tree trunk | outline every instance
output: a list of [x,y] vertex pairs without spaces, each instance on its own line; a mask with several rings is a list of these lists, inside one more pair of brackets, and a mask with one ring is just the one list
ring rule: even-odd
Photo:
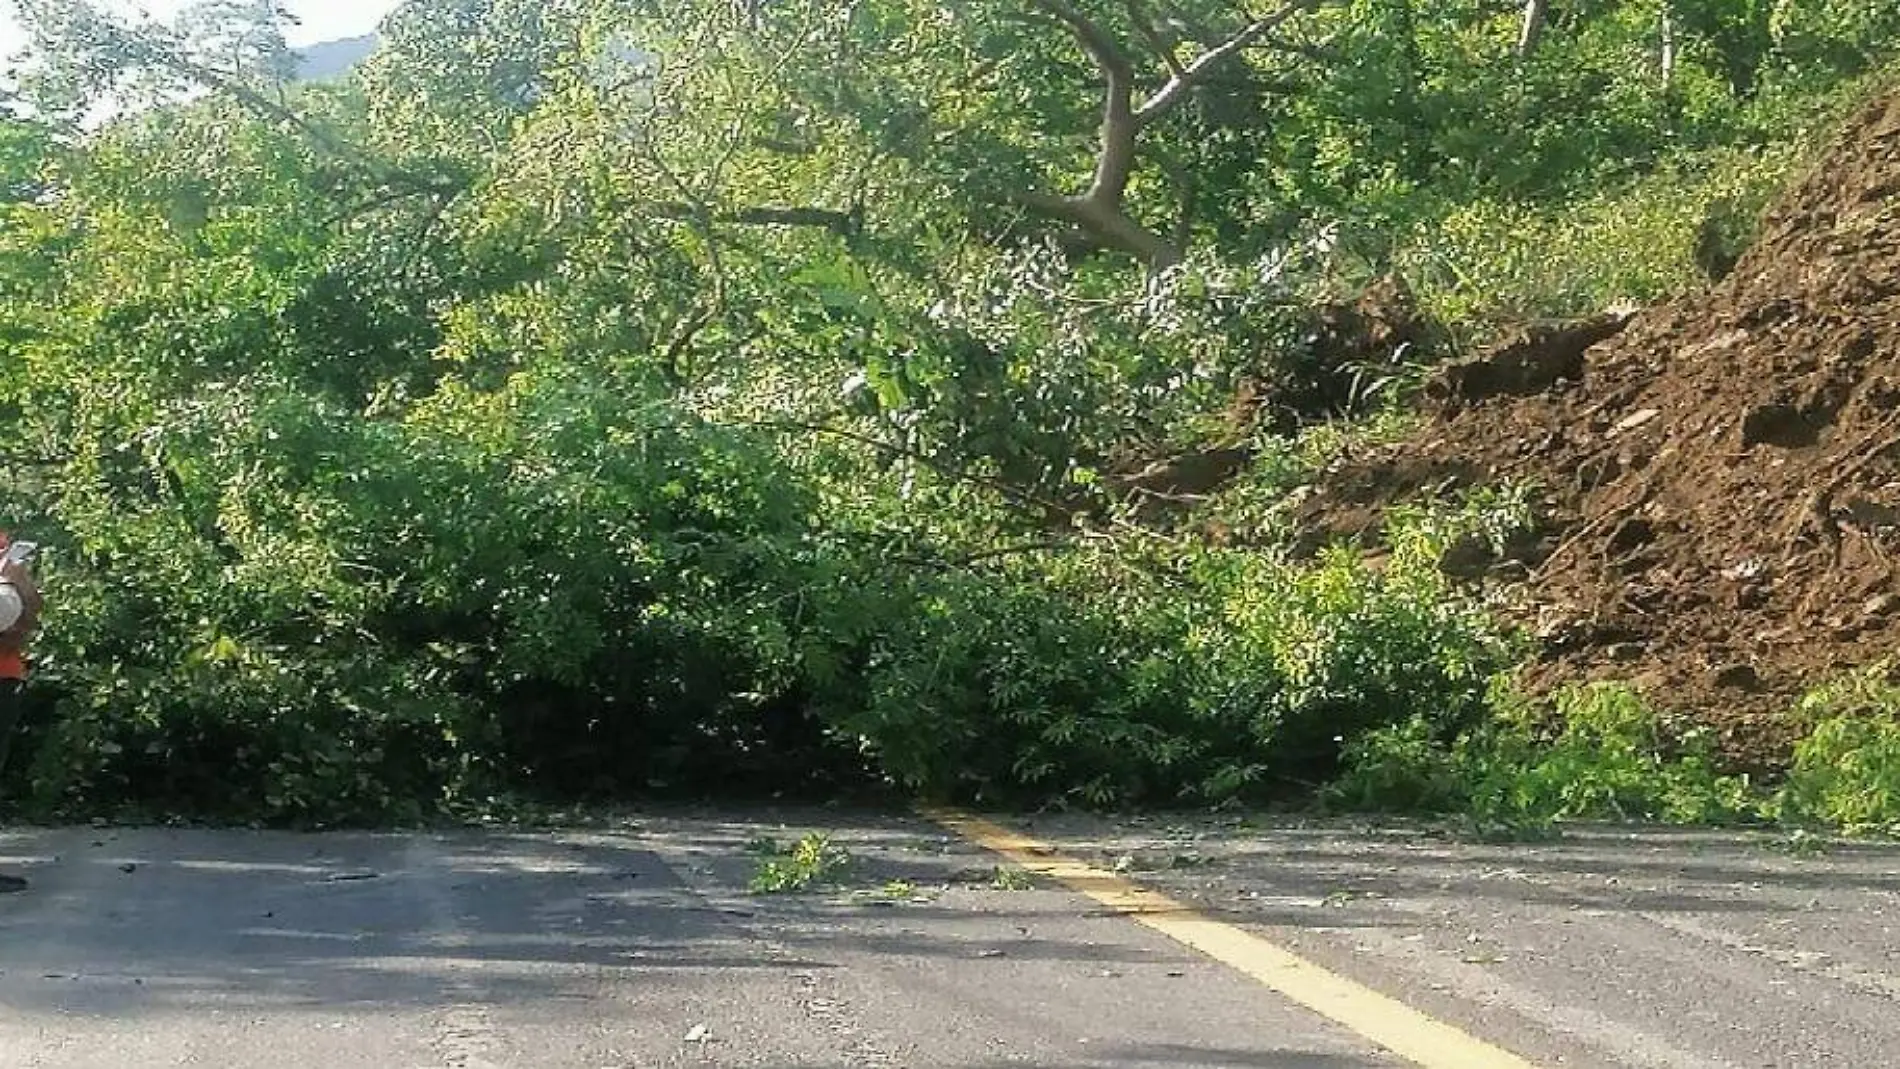
[[[1138,106],[1135,102],[1136,70],[1133,61],[1106,29],[1067,0],[1029,0],[1032,11],[1068,29],[1102,73],[1105,82],[1102,117],[1094,176],[1087,191],[1078,197],[1021,192],[1014,199],[1038,213],[1071,224],[1105,246],[1139,256],[1154,271],[1180,264],[1186,249],[1132,217],[1126,205],[1127,190],[1140,154],[1139,136],[1145,128],[1165,117],[1217,68],[1229,62],[1281,24],[1319,4],[1319,0],[1290,0],[1276,12],[1258,18],[1185,64],[1162,44],[1163,58],[1170,72],[1167,81]],[[1163,41],[1152,25],[1138,29],[1149,41]],[[1191,222],[1184,210],[1180,236],[1191,234]],[[1143,17],[1139,3],[1129,7],[1139,22]]]
[[1661,88],[1665,95],[1672,91],[1677,60],[1677,42],[1675,25],[1672,13],[1666,2],[1661,13],[1660,28],[1661,45],[1660,62]]
[[1171,242],[1136,221],[1120,210],[1105,211],[1096,210],[1084,212],[1085,225],[1109,244],[1139,257],[1147,263],[1151,269],[1162,270],[1179,264],[1183,257],[1183,252]]
[[1541,37],[1548,15],[1548,0],[1526,0],[1523,15],[1517,54],[1520,58],[1528,57],[1535,49]]

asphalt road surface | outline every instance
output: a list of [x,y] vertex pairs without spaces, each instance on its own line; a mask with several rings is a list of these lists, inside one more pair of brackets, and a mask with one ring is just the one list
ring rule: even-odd
[[[1900,849],[1849,845],[1794,850],[1777,837],[1593,830],[1550,843],[1471,846],[1419,829],[1253,824],[1235,819],[1111,821],[1053,818],[1007,822],[1102,875],[1163,890],[1206,940],[1300,955],[1280,990],[1107,906],[1075,869],[1030,879],[1012,863],[925,820],[802,812],[743,819],[681,813],[616,820],[583,831],[301,835],[234,831],[78,829],[0,831],[0,870],[31,875],[33,890],[0,898],[0,1068],[190,1066],[283,1069],[622,1069],[655,1066],[1375,1067],[1423,1063],[1382,1048],[1364,1021],[1384,1016],[1435,1022],[1540,1067],[1900,1066]],[[834,887],[800,894],[750,894],[764,837],[787,843],[822,830],[853,859]],[[1350,980],[1377,994],[1341,995],[1326,983]]]

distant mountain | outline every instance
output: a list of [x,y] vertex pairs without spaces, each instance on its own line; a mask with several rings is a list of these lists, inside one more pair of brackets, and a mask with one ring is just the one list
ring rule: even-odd
[[379,42],[375,33],[320,43],[293,51],[296,62],[296,78],[301,81],[322,81],[342,77],[367,58],[374,50]]

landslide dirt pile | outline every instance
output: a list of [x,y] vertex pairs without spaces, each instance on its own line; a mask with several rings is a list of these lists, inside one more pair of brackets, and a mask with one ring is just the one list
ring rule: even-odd
[[1811,174],[1772,207],[1756,243],[1719,286],[1624,320],[1615,316],[1562,331],[1533,332],[1479,360],[1446,370],[1426,392],[1433,419],[1412,442],[1344,465],[1302,513],[1314,536],[1352,534],[1371,525],[1382,506],[1434,487],[1531,480],[1543,494],[1544,531],[1513,554],[1531,603],[1522,612],[1543,647],[1529,680],[1534,687],[1598,677],[1633,681],[1663,705],[1720,728],[1731,756],[1764,765],[1784,754],[1790,731],[1783,715],[1799,692],[1845,669],[1900,653],[1900,303],[1900,95],[1863,108]]

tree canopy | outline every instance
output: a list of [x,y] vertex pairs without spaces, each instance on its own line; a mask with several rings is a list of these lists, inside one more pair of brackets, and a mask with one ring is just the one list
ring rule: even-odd
[[[1383,413],[1408,364],[1442,355],[1495,320],[1658,294],[1687,283],[1693,232],[1714,205],[1750,203],[1773,184],[1801,125],[1879,66],[1900,29],[1892,4],[1599,0],[1536,7],[1482,0],[1029,0],[410,0],[389,18],[373,58],[344,81],[298,84],[273,5],[207,0],[167,25],[129,22],[87,0],[19,0],[35,48],[0,138],[0,402],[7,421],[5,515],[46,542],[58,594],[26,791],[48,807],[111,800],[319,821],[426,812],[518,790],[564,793],[879,780],[937,793],[1095,802],[1268,794],[1319,775],[1353,733],[1430,702],[1454,722],[1478,710],[1510,644],[1433,566],[1468,515],[1420,517],[1382,569],[1345,553],[1299,562],[1276,540],[1278,510],[1324,450],[1330,419]],[[1435,329],[1361,366],[1329,364],[1325,308],[1393,274],[1406,279]],[[1634,226],[1655,242],[1638,262],[1605,248]],[[1184,461],[1218,467],[1224,477],[1183,491]],[[1252,419],[1248,390],[1285,418]]]

